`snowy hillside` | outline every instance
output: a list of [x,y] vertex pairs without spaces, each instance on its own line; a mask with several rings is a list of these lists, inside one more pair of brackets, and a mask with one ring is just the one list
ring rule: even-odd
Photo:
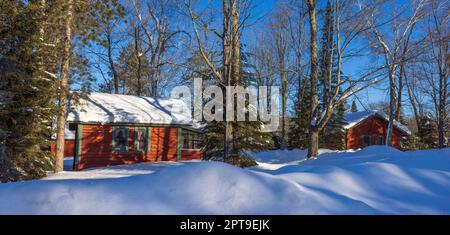
[[92,169],[79,172],[65,172],[36,181],[0,184],[0,214],[450,214],[450,149],[404,152],[381,146],[374,146],[355,152],[332,152],[324,150],[318,159],[305,160],[305,152],[300,150],[267,152],[254,154],[255,158],[261,163],[259,167],[248,169],[242,169],[218,162],[182,162],[148,163]]

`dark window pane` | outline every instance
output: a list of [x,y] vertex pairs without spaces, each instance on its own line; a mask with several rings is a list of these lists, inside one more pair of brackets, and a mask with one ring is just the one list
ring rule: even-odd
[[363,147],[369,146],[370,144],[370,136],[363,136]]
[[195,132],[184,129],[182,129],[182,148],[185,149],[200,149],[202,146],[202,140],[201,135]]
[[382,136],[375,136],[375,144],[378,145],[383,145],[384,139],[384,137]]
[[128,129],[126,128],[114,128],[113,133],[113,145],[112,147],[113,151],[118,152],[124,152],[128,151]]

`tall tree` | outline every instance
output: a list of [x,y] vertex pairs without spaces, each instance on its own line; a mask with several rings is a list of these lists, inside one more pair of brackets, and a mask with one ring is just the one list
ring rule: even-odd
[[4,182],[11,181],[31,179],[42,177],[51,169],[51,160],[48,148],[50,143],[49,139],[51,135],[51,120],[55,110],[53,105],[54,91],[56,82],[55,75],[52,70],[55,56],[55,50],[52,38],[55,34],[47,27],[54,18],[46,14],[51,10],[46,1],[1,1],[0,6],[0,68],[1,72],[0,77],[0,124],[0,181]]
[[60,81],[59,100],[59,113],[57,119],[57,134],[56,145],[55,168],[55,172],[63,171],[64,147],[64,132],[66,124],[67,101],[68,89],[68,80],[70,65],[70,59],[72,51],[72,40],[73,6],[73,0],[68,0],[66,3],[66,11],[65,9],[66,16],[64,25],[65,31],[63,45],[63,53],[61,73]]
[[146,1],[138,0],[131,0],[133,11],[131,21],[133,24],[133,37],[135,41],[135,45],[139,44],[139,51],[137,51],[135,56],[138,57],[138,61],[148,60],[148,65],[142,65],[142,70],[148,70],[148,75],[142,78],[140,83],[143,89],[140,93],[153,97],[160,96],[162,92],[160,88],[165,79],[173,82],[172,74],[168,72],[164,73],[166,68],[169,67],[173,70],[177,68],[172,64],[173,60],[177,58],[178,54],[176,50],[178,46],[181,35],[187,34],[183,27],[177,25],[175,14],[177,1],[173,0],[150,0]]
[[[352,1],[343,1],[335,0],[332,7],[334,18],[335,50],[331,50],[331,55],[324,58],[328,60],[326,64],[328,68],[324,77],[323,89],[327,91],[327,97],[322,101],[321,112],[319,112],[318,97],[318,89],[317,85],[318,79],[318,71],[317,34],[317,27],[316,12],[317,8],[316,1],[310,0],[305,0],[309,9],[311,37],[310,42],[311,71],[310,75],[311,81],[311,115],[309,131],[309,146],[308,157],[313,157],[317,156],[318,148],[319,133],[327,124],[335,112],[335,109],[344,102],[347,98],[368,87],[380,81],[379,79],[375,79],[382,68],[373,68],[354,79],[346,76],[342,76],[342,71],[343,57],[348,50],[349,46],[367,30],[367,24],[363,16],[372,8],[359,6],[355,9]],[[333,52],[336,51],[336,82],[332,84],[333,75],[332,68]]]
[[431,90],[431,96],[433,100],[437,126],[438,136],[438,145],[440,149],[446,146],[446,133],[448,129],[450,121],[450,117],[449,113],[450,107],[450,82],[449,78],[450,74],[449,64],[449,56],[450,52],[449,47],[449,36],[450,34],[448,25],[449,17],[448,12],[449,8],[448,4],[443,4],[439,1],[431,1],[431,12],[429,16],[427,29],[429,37],[430,51],[429,61],[430,69],[426,80],[432,89]]
[[[191,1],[185,0],[183,3],[187,10],[187,14],[190,19],[197,45],[200,57],[224,91],[227,86],[233,85],[237,81],[239,81],[239,76],[241,72],[241,51],[240,36],[241,28],[239,22],[238,0],[223,0],[222,4],[223,14],[223,31],[221,35],[222,45],[222,56],[221,69],[218,69],[215,64],[205,51],[197,24],[198,17],[194,12],[192,8]],[[224,161],[231,162],[233,157],[236,156],[236,150],[233,145],[233,128],[232,121],[226,120],[225,122],[223,151]],[[224,106],[224,115],[228,112],[231,107]],[[229,95],[225,92],[225,101]]]
[[311,66],[310,77],[310,122],[308,128],[308,134],[309,132],[308,141],[309,145],[308,152],[308,157],[316,156],[318,155],[319,129],[317,125],[318,105],[317,83],[318,81],[318,64],[317,41],[317,33],[316,4],[316,0],[305,0],[308,7],[309,18],[310,28],[310,62]]
[[403,21],[399,20],[397,24],[392,25],[392,30],[391,34],[395,35],[390,42],[386,34],[388,33],[382,33],[376,21],[383,18],[378,14],[374,14],[379,10],[382,5],[380,4],[376,7],[370,16],[368,24],[372,31],[372,33],[377,42],[375,47],[376,49],[381,48],[381,54],[383,55],[385,64],[384,66],[386,70],[389,82],[389,122],[386,137],[386,145],[390,147],[392,137],[393,125],[395,118],[400,116],[400,110],[397,111],[396,108],[399,107],[397,89],[398,80],[397,76],[398,70],[405,61],[405,54],[410,50],[413,45],[410,43],[406,43],[409,39],[414,27],[423,16],[423,8],[426,3],[422,0],[420,0],[413,7],[412,13]]
[[281,85],[282,108],[281,111],[281,133],[280,142],[281,148],[287,147],[287,123],[286,125],[287,117],[287,103],[288,93],[287,86],[288,82],[287,73],[288,69],[287,66],[289,55],[290,42],[289,33],[289,15],[290,13],[287,7],[280,5],[277,12],[275,13],[274,18],[272,25],[272,34],[274,34],[274,41],[276,52],[276,58],[278,62],[278,73]]
[[94,8],[94,21],[98,30],[93,30],[89,32],[93,40],[93,45],[91,45],[91,53],[99,57],[97,68],[103,75],[103,66],[107,67],[108,73],[107,77],[111,77],[111,80],[107,80],[105,75],[105,84],[107,87],[111,84],[111,91],[118,95],[119,91],[119,74],[117,66],[117,59],[116,52],[121,41],[117,32],[124,16],[125,16],[125,9],[118,0],[99,0],[94,2],[93,6]]

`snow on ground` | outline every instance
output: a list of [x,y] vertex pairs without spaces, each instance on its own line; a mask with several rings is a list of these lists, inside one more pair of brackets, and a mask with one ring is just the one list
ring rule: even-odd
[[[290,150],[275,150],[255,153],[249,152],[247,153],[254,159],[258,162],[258,168],[266,169],[271,170],[277,169],[287,165],[297,164],[307,159],[307,150],[299,149],[294,149]],[[327,149],[319,149],[319,154],[329,153],[334,151]]]
[[253,153],[254,157],[261,163],[258,167],[243,169],[217,162],[201,162],[197,161],[146,163],[132,165],[96,168],[78,172],[65,172],[34,181],[0,184],[0,214],[450,214],[450,149],[404,152],[382,146],[372,146],[356,152],[332,152],[324,150],[317,159],[305,159],[305,152],[300,150]]

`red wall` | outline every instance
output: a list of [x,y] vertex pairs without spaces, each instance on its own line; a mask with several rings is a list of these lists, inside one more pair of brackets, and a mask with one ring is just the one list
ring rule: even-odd
[[168,127],[160,127],[156,128],[153,126],[151,136],[151,151],[149,152],[148,159],[151,161],[177,161],[178,133],[178,128]]
[[[112,125],[90,125],[84,124],[82,131],[81,152],[80,150],[79,161],[74,168],[77,170],[81,170],[87,168],[95,167],[137,163],[147,161],[177,161],[178,148],[178,128],[174,127],[151,127],[151,149],[146,153],[140,153],[134,152],[134,127],[129,127],[129,148],[127,153],[112,153]],[[202,156],[200,151],[188,150],[181,150],[181,159],[186,160],[200,158]]]
[[[70,157],[74,156],[74,152],[75,144],[74,140],[65,140],[64,149],[64,157]],[[52,143],[51,146],[51,153],[53,156],[56,155],[56,143]]]
[[[365,134],[371,136],[371,145],[375,144],[373,136],[380,135],[384,137],[384,142],[386,136],[388,123],[387,121],[377,116],[373,116],[363,121],[357,125],[353,127],[348,130],[345,139],[346,149],[357,149],[363,147],[362,138]],[[391,145],[394,147],[399,148],[400,146],[401,137],[405,135],[399,129],[394,127],[392,135]]]

